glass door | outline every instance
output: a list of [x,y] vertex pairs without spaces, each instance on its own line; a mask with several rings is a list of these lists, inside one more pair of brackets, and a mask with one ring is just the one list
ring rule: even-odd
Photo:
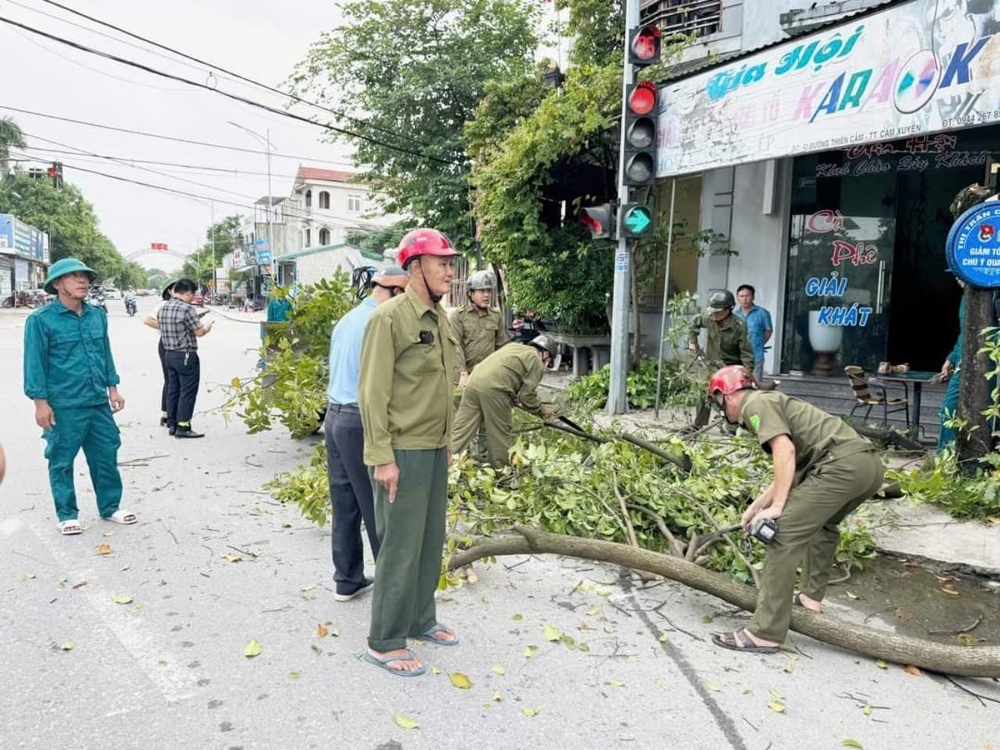
[[844,215],[837,209],[820,209],[810,213],[793,215],[789,255],[784,358],[786,369],[808,375],[841,376],[845,365],[858,365],[873,374],[887,351],[889,295],[895,230],[895,219],[880,216]]

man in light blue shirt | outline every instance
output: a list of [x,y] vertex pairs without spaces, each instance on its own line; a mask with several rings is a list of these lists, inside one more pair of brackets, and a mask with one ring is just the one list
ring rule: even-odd
[[773,327],[770,313],[765,309],[754,304],[755,296],[755,288],[748,284],[742,284],[737,291],[737,300],[739,305],[734,312],[745,321],[748,335],[753,349],[755,361],[753,371],[755,381],[760,385],[763,381],[763,370],[765,354],[765,346],[773,334]]
[[363,459],[364,433],[357,398],[363,336],[370,316],[377,306],[404,291],[410,278],[400,267],[388,267],[379,271],[371,280],[371,294],[338,321],[331,334],[329,362],[328,408],[324,422],[330,496],[333,509],[332,534],[332,556],[334,567],[335,601],[348,601],[372,588],[374,580],[364,576],[364,549],[359,525],[364,521],[373,557],[377,558],[379,550],[371,482]]

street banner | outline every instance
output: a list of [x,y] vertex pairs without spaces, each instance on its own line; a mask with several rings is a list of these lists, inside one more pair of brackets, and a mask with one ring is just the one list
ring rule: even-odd
[[976,0],[916,0],[846,22],[838,27],[783,43],[758,53],[662,87],[659,98],[657,177],[664,177],[800,154],[855,147],[909,137],[1000,122],[1000,21],[994,20],[993,3]]

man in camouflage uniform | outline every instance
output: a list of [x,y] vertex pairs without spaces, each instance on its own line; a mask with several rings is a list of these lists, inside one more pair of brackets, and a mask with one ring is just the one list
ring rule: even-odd
[[[776,652],[788,633],[793,604],[820,612],[839,540],[839,522],[879,490],[885,470],[873,446],[844,421],[800,400],[775,391],[758,391],[751,373],[741,366],[728,366],[717,371],[709,381],[708,396],[730,422],[748,430],[773,460],[774,481],[745,511],[740,522],[746,530],[765,518],[777,522],[777,534],[767,547],[755,612],[748,626],[734,632],[714,634],[713,642],[722,648],[753,652]],[[801,562],[800,593],[794,594],[796,570]]]

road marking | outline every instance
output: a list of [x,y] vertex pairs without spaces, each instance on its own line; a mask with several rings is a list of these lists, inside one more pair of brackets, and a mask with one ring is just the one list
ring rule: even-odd
[[[40,532],[32,523],[25,524],[36,536],[49,553],[67,573],[86,581],[89,585],[76,591],[88,603],[95,616],[122,645],[148,679],[159,691],[168,703],[175,703],[193,697],[195,684],[198,677],[197,669],[183,669],[179,666],[183,657],[167,652],[161,639],[147,629],[140,613],[132,608],[109,605],[113,592],[102,587],[99,574],[91,568],[77,569],[77,564],[53,538],[51,534]],[[9,522],[4,522],[0,529],[5,534],[10,533],[5,529]]]

